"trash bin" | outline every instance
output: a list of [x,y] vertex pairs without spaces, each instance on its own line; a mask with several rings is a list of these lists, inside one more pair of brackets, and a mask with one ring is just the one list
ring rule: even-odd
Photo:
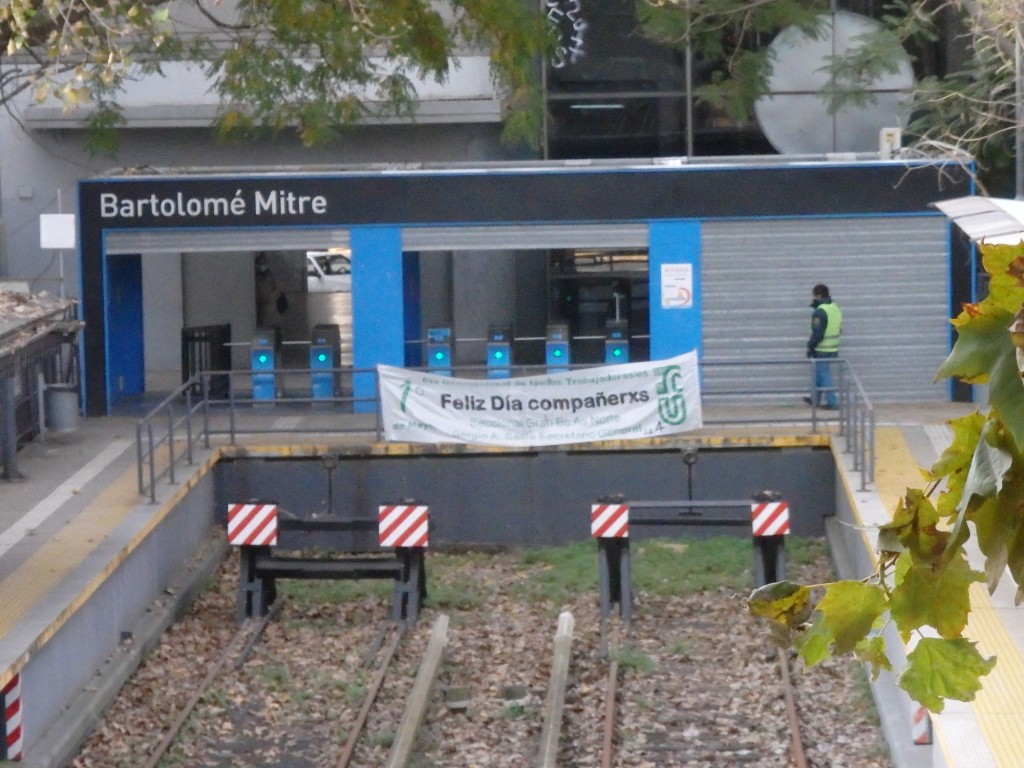
[[45,391],[45,397],[47,412],[48,428],[54,432],[69,432],[77,430],[79,426],[79,394],[76,384],[47,384]]

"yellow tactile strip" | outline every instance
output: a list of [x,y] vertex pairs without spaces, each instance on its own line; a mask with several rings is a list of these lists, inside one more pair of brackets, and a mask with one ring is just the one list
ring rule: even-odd
[[[5,637],[17,623],[91,553],[143,501],[138,494],[136,469],[126,472],[111,484],[13,573],[0,583],[0,638]],[[174,495],[153,508],[152,515],[144,526],[61,613],[34,641],[11,668],[0,670],[0,688],[22,668],[32,654],[54,636],[67,619],[80,609],[99,587],[213,466],[220,456],[216,450],[177,490]]]
[[[983,687],[971,705],[979,727],[997,761],[997,766],[1024,766],[1024,753],[1021,748],[1021,739],[1024,734],[1024,662],[1006,630],[984,586],[976,583],[971,590],[971,613],[966,635],[979,644],[980,651],[986,655],[996,655],[998,659],[995,669],[983,679]],[[876,429],[876,462],[875,481],[876,489],[886,509],[894,510],[908,487],[921,487],[923,483],[920,472],[900,429],[895,426]],[[950,754],[950,750],[962,749],[964,745],[951,746],[937,733],[949,766],[956,764],[955,754]],[[936,722],[936,730],[942,730],[940,720]]]

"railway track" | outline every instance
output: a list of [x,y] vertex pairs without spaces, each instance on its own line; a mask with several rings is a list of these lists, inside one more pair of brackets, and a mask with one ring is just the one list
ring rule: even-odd
[[[463,586],[468,571],[489,590],[486,602],[443,595],[440,576],[434,579],[436,607],[427,607],[417,624],[401,632],[379,619],[387,613],[387,595],[293,596],[255,642],[251,630],[239,637],[223,630],[232,626],[234,579],[224,578],[225,596],[207,621],[217,634],[216,653],[206,632],[174,627],[157,656],[178,654],[141,671],[98,735],[92,751],[86,750],[73,768],[119,765],[224,768],[257,764],[310,768],[398,768],[397,746],[403,744],[411,765],[444,765],[453,768],[519,768],[549,765],[619,768],[727,764],[757,768],[793,767],[789,722],[778,654],[747,620],[731,589],[706,590],[691,596],[641,594],[630,630],[604,643],[594,594],[578,594],[562,605],[562,614],[572,614],[571,634],[565,631],[550,603],[532,600],[513,591],[530,570],[503,555],[485,562],[470,557],[452,572],[452,582]],[[890,763],[855,736],[864,702],[842,681],[843,670],[835,666],[824,675],[794,669],[798,714],[808,715],[803,696],[814,696],[814,706],[801,730],[809,736],[807,766],[889,768]],[[168,746],[165,757],[154,761],[155,751],[174,719],[184,719],[183,735]],[[430,646],[440,646],[428,683],[417,687]],[[843,725],[843,744],[836,744],[828,725],[822,727],[822,714]],[[149,707],[154,712],[130,739],[126,734]],[[442,616],[447,622],[443,642],[432,641]],[[552,676],[561,676],[561,694],[552,698]],[[407,714],[414,698],[424,705],[420,715]],[[209,677],[213,682],[200,694],[196,685]],[[195,700],[188,718],[181,716],[189,700]],[[562,645],[561,673],[554,653]],[[115,745],[124,748],[116,757],[108,752]],[[174,692],[173,706],[161,697]]]
[[[755,669],[765,684],[755,689],[747,686],[741,676],[724,684],[720,676],[705,677],[706,668],[727,663],[728,647],[683,648],[675,639],[667,645],[653,641],[651,628],[639,627],[637,633],[616,631],[611,641],[605,690],[600,767],[605,768],[652,765],[667,766],[733,765],[738,766],[787,766],[808,768],[788,654],[780,650],[767,650],[738,669]],[[631,678],[642,675],[644,662],[656,655],[659,675],[676,675],[686,679],[683,688],[643,685],[638,694]],[[774,668],[775,680],[764,674]]]

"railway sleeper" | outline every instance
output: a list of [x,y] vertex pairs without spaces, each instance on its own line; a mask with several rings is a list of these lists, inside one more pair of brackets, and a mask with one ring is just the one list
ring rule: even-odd
[[303,557],[274,555],[272,547],[264,546],[240,547],[240,570],[236,619],[240,623],[249,618],[265,616],[276,599],[276,583],[278,579],[392,579],[394,583],[391,618],[395,622],[415,622],[426,594],[426,581],[424,549],[399,547],[393,553],[342,557]]

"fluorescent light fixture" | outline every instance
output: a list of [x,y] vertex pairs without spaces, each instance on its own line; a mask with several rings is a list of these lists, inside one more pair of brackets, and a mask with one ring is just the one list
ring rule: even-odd
[[574,104],[570,105],[570,109],[579,110],[620,110],[625,108],[625,105],[621,103],[586,103],[584,104]]

